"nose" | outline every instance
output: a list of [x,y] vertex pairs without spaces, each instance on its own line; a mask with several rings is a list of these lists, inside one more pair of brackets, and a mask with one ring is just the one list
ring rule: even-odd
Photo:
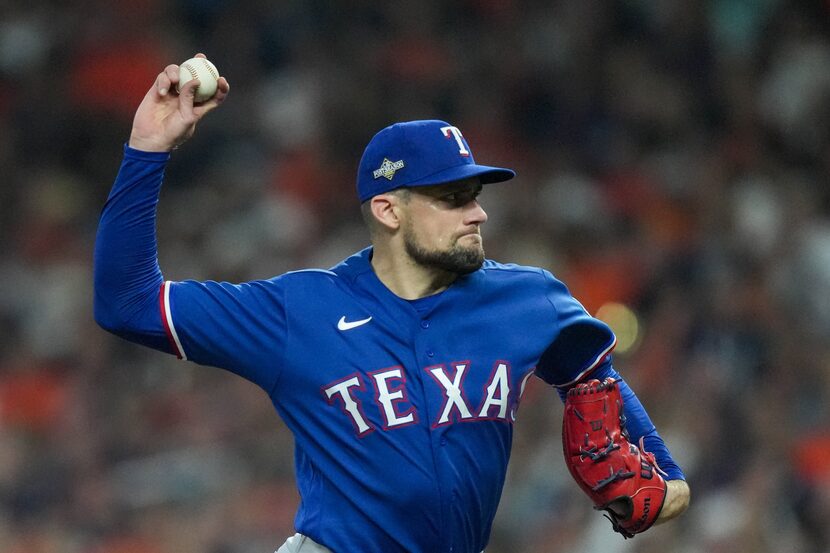
[[465,224],[472,225],[480,225],[486,222],[488,218],[486,211],[481,206],[477,200],[473,200],[466,206],[465,213]]

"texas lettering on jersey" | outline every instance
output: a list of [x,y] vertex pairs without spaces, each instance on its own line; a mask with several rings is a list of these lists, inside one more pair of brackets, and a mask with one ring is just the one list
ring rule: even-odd
[[[494,365],[490,376],[485,384],[481,400],[475,404],[470,403],[463,383],[470,368],[470,361],[449,363],[449,368],[443,364],[429,366],[424,369],[435,384],[434,392],[442,394],[443,403],[438,415],[430,424],[434,428],[456,422],[483,420],[503,421],[512,424],[516,419],[516,412],[528,380],[533,373],[533,369],[529,370],[521,380],[518,389],[511,389],[510,364],[506,361],[497,361]],[[374,404],[371,408],[377,409],[383,421],[383,430],[390,430],[418,423],[421,417],[414,406],[409,405],[404,371],[402,367],[396,366],[367,373],[366,379],[358,372],[324,386],[321,392],[330,406],[337,405],[345,416],[349,418],[358,437],[363,437],[377,429],[369,420],[364,412],[368,403]],[[372,384],[366,384],[367,378]]]

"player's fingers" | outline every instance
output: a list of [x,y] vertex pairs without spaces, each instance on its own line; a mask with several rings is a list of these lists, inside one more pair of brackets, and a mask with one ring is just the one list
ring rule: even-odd
[[216,105],[220,104],[224,101],[228,94],[231,87],[225,77],[219,77],[217,84],[217,90],[213,97],[210,99],[209,103]]
[[222,94],[223,97],[229,93],[230,87],[229,83],[225,77],[221,75],[217,82],[217,91],[216,95]]
[[177,84],[178,80],[178,66],[171,64],[166,67],[163,72],[158,75],[156,82],[156,87],[159,95],[164,96],[169,92],[171,88]]
[[196,89],[200,83],[198,79],[192,79],[184,84],[179,91],[179,110],[183,119],[187,123],[191,123],[196,119],[196,115],[194,113],[194,106]]
[[206,58],[206,55],[204,53],[200,52],[194,55],[196,56],[193,57],[200,58]]
[[196,107],[197,115],[200,117],[217,107],[224,102],[230,90],[230,86],[225,77],[220,77],[217,82],[217,90],[213,97],[197,108]]
[[176,64],[169,64],[164,70],[164,72],[167,76],[173,83],[177,83],[179,79],[179,66]]
[[165,96],[169,90],[170,86],[170,83],[164,72],[162,72],[157,76],[152,88],[157,94],[161,96]]

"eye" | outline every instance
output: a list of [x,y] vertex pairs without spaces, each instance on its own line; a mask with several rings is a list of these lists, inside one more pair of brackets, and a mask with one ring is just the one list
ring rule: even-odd
[[480,190],[465,190],[452,192],[441,196],[440,199],[445,202],[455,207],[461,207],[476,199],[480,195]]

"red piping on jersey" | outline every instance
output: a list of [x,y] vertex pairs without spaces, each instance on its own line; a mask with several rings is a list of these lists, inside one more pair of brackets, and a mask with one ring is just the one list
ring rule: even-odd
[[178,359],[182,359],[183,356],[177,345],[168,322],[168,314],[165,305],[165,287],[168,282],[163,282],[159,289],[159,304],[161,317],[164,328],[166,334],[171,348],[171,352],[175,354]]

